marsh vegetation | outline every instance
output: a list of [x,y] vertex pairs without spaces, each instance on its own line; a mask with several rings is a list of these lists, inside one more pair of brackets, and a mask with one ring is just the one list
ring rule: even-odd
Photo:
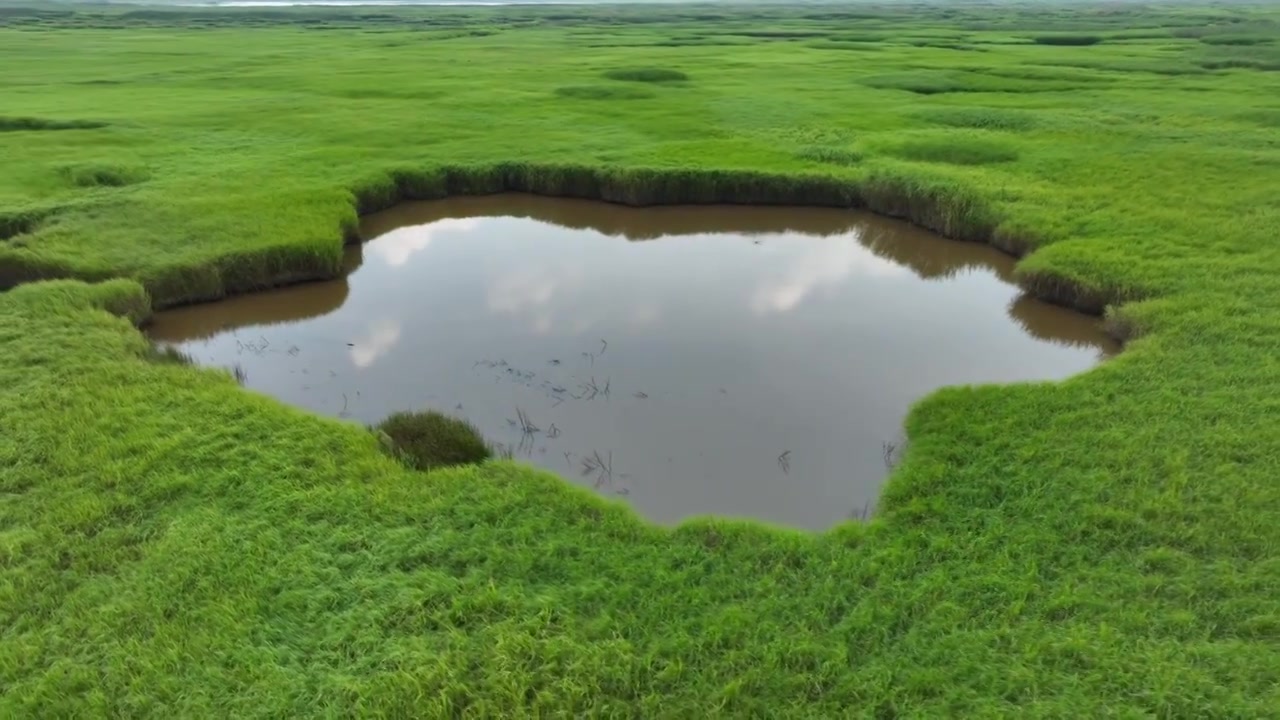
[[[238,9],[8,3],[0,15],[0,513],[0,716],[663,715],[1265,717],[1280,705],[1275,600],[1280,581],[1280,412],[1276,412],[1280,318],[1279,222],[1280,16],[1271,3],[841,5]],[[409,201],[505,191],[641,205],[731,203],[861,208],[900,217],[953,239],[991,244],[1020,258],[1011,279],[1031,297],[1099,315],[1127,343],[1121,355],[1066,380],[945,387],[912,404],[875,509],[817,534],[718,517],[666,527],[530,464],[503,460],[413,471],[365,426],[383,418],[325,417],[252,390],[269,379],[254,368],[203,368],[158,354],[137,327],[160,309],[342,275],[361,217]],[[596,371],[594,401],[646,407],[662,392]],[[593,483],[625,480],[628,458],[601,445],[571,463]],[[575,429],[512,402],[512,440]],[[797,447],[769,447],[760,461],[787,481],[803,477],[808,456]],[[627,344],[609,336],[574,349],[606,358],[627,357]],[[610,77],[636,68],[680,72],[684,78]],[[325,291],[333,314],[346,307],[341,292]]]

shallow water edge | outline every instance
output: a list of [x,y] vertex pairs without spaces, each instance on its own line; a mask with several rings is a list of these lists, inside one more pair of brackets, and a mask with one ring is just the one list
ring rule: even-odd
[[[851,210],[728,206],[668,206],[640,209],[594,202],[509,194],[404,204],[363,219],[368,244],[347,248],[347,277],[162,313],[150,333],[158,340],[177,344],[203,363],[237,368],[251,388],[318,412],[373,423],[394,411],[431,408],[465,417],[520,457],[569,477],[580,475],[589,459],[591,479],[631,498],[649,518],[669,523],[691,513],[745,516],[816,529],[873,504],[887,470],[884,447],[899,444],[902,415],[915,399],[942,385],[1039,379],[1074,374],[1115,351],[1090,318],[1019,295],[1011,283],[1014,260],[986,246],[947,240],[905,223]],[[538,429],[528,436],[517,431],[527,416]]]

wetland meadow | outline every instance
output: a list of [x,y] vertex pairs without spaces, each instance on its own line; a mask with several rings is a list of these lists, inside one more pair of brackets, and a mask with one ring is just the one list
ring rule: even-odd
[[1280,700],[1280,47],[1280,13],[1267,3],[924,2],[763,4],[184,6],[0,1],[0,508],[0,716],[844,717],[1053,716],[1266,717]]

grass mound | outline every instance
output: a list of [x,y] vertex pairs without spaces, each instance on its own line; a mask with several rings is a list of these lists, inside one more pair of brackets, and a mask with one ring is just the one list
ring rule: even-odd
[[1103,42],[1104,38],[1097,35],[1053,34],[1055,35],[1039,35],[1032,38],[1033,42],[1040,45],[1061,46],[1089,46],[1098,44]]
[[1019,155],[1015,149],[999,141],[982,138],[958,136],[912,140],[890,147],[890,154],[911,161],[973,166],[1010,162],[1017,160]]
[[1013,131],[1024,131],[1032,129],[1036,124],[1030,113],[995,108],[979,107],[937,107],[920,111],[917,116],[928,122],[951,127],[990,130]]
[[465,421],[433,411],[417,412],[399,412],[391,415],[376,426],[377,430],[385,434],[390,440],[394,452],[408,466],[416,470],[427,470],[444,467],[478,463],[492,456],[490,449],[477,429]]
[[640,88],[588,85],[584,86],[565,86],[556,89],[555,94],[562,97],[586,100],[635,100],[655,97],[653,92]]
[[625,68],[610,70],[603,73],[604,77],[614,80],[634,82],[645,82],[656,83],[685,81],[690,78],[685,72],[664,68],[646,67],[648,68]]
[[36,117],[10,116],[0,116],[0,132],[56,130],[91,129],[106,127],[107,123],[98,121],[84,120],[60,120]]
[[100,187],[121,187],[146,181],[151,175],[145,168],[136,166],[105,164],[84,164],[66,166],[60,169],[60,174],[73,186],[85,188]]

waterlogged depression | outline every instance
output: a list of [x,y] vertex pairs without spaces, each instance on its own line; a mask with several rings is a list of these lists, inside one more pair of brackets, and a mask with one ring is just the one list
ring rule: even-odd
[[315,411],[372,424],[394,411],[432,408],[466,418],[518,457],[610,495],[626,497],[642,514],[662,523],[702,514],[750,517],[817,530],[873,508],[911,403],[942,385],[1066,378],[1118,350],[1094,319],[1023,297],[1011,282],[1012,260],[986,247],[947,240],[900,222],[851,211],[760,207],[680,207],[636,209],[582,201],[503,195],[404,205],[364,219],[366,244],[348,249],[346,277],[161,313],[149,330],[155,340],[179,347],[201,364],[236,369],[248,387]]

